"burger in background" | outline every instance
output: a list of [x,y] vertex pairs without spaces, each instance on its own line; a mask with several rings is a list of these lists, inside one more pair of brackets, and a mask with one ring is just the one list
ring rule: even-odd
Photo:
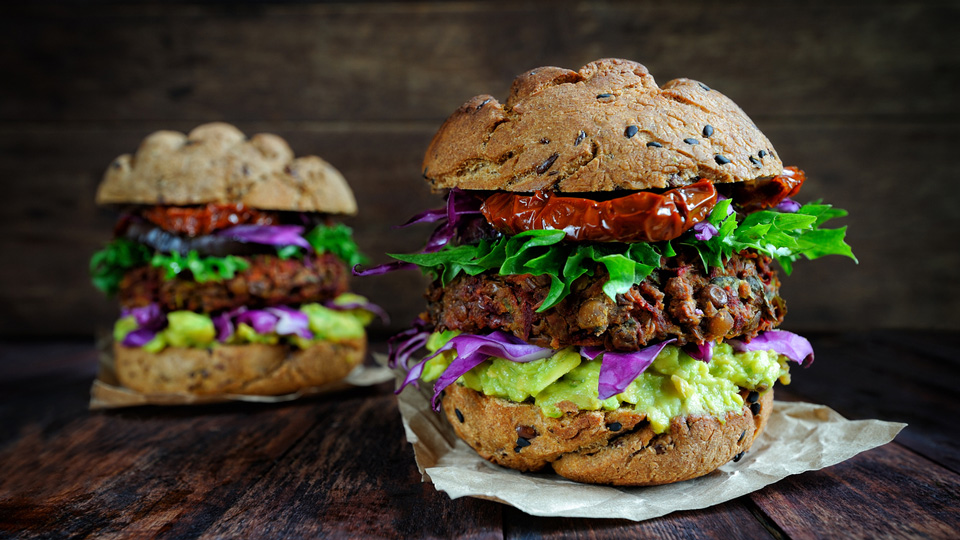
[[348,291],[349,268],[365,260],[352,238],[352,230],[334,218],[357,213],[356,202],[350,189],[337,169],[316,156],[295,158],[285,140],[267,133],[248,138],[231,124],[213,123],[196,127],[189,135],[163,130],[146,137],[135,155],[121,155],[109,167],[97,192],[97,203],[121,209],[113,241],[93,256],[90,265],[93,283],[106,294],[118,296],[122,311],[113,331],[114,369],[122,386],[146,394],[232,394],[275,395],[289,393],[344,378],[364,358],[366,349],[365,327],[380,309]]
[[[448,189],[446,209],[423,212],[408,223],[439,223],[421,254],[392,254],[398,261],[358,273],[367,275],[416,266],[434,279],[427,292],[427,308],[411,329],[394,338],[390,361],[408,371],[402,387],[419,380],[433,382],[433,399],[458,435],[486,459],[522,471],[552,470],[576,481],[622,485],[657,485],[698,477],[744,455],[763,428],[773,405],[773,384],[789,382],[788,361],[809,365],[814,354],[806,338],[778,329],[787,311],[774,261],[789,275],[795,260],[837,254],[854,258],[844,239],[845,228],[825,229],[823,223],[846,213],[819,202],[801,205],[792,200],[806,180],[802,170],[784,167],[772,144],[731,100],[701,83],[681,78],[659,87],[643,65],[607,58],[574,71],[553,67],[538,68],[516,78],[505,105],[485,94],[469,100],[442,125],[426,152],[423,175],[435,190]],[[425,346],[425,359],[413,358]]]

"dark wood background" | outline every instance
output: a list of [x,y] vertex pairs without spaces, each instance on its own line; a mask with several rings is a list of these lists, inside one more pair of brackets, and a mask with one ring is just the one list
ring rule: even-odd
[[[737,101],[773,141],[785,162],[805,168],[810,179],[800,199],[820,198],[849,210],[849,238],[861,264],[838,258],[799,264],[783,288],[790,310],[785,326],[798,331],[902,328],[960,330],[960,241],[960,182],[953,163],[960,119],[956,98],[960,81],[960,50],[955,41],[959,2],[814,1],[808,2],[518,2],[238,3],[40,2],[0,9],[0,334],[5,339],[86,338],[111,324],[117,308],[88,284],[87,258],[110,237],[113,215],[94,206],[93,197],[102,172],[116,155],[133,151],[144,136],[157,129],[187,130],[206,121],[225,120],[250,133],[268,131],[284,135],[298,154],[320,154],[344,172],[357,195],[362,215],[349,221],[361,246],[379,262],[384,252],[418,250],[429,229],[393,230],[391,226],[440,201],[420,179],[419,164],[428,141],[443,119],[469,97],[484,92],[504,98],[514,75],[543,64],[575,68],[600,57],[625,57],[645,63],[660,83],[682,75],[703,81]],[[373,330],[380,337],[405,325],[419,311],[424,280],[415,272],[354,280],[354,286],[394,314],[393,325]]]

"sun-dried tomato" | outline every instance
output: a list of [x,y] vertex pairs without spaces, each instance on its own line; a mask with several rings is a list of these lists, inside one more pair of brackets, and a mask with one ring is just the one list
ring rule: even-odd
[[207,235],[218,230],[241,224],[268,225],[276,224],[279,220],[278,213],[247,208],[242,204],[209,203],[201,206],[155,206],[144,209],[139,213],[142,217],[167,231],[192,236]]
[[707,217],[717,201],[717,193],[711,181],[702,180],[693,184],[673,189],[660,194],[649,192],[638,192],[606,201],[596,201],[586,198],[562,196],[549,192],[538,191],[531,195],[498,192],[486,198],[481,208],[482,213],[496,229],[509,234],[515,234],[527,230],[563,230],[570,241],[619,242],[653,242],[673,239]]
[[785,167],[785,173],[769,178],[741,183],[734,186],[732,199],[735,205],[747,213],[774,207],[787,198],[796,196],[805,180],[805,173],[795,166]]

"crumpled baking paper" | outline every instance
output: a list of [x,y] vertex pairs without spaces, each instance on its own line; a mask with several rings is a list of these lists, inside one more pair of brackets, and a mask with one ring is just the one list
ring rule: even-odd
[[232,401],[274,403],[289,401],[303,397],[337,391],[353,387],[371,386],[391,380],[395,377],[390,370],[379,365],[373,366],[359,365],[343,379],[319,386],[303,389],[293,393],[273,396],[234,394],[206,396],[181,393],[157,394],[143,394],[120,385],[115,373],[112,354],[107,346],[100,342],[100,363],[97,377],[91,385],[89,410],[129,407],[145,405],[191,405],[228,402]]
[[430,407],[431,385],[421,383],[421,389],[410,385],[397,397],[407,439],[413,445],[417,463],[424,481],[431,481],[438,490],[446,492],[452,499],[469,496],[502,502],[532,515],[569,517],[616,518],[640,521],[665,515],[675,511],[706,508],[751,493],[791,475],[832,466],[861,452],[889,443],[907,424],[874,420],[849,421],[826,406],[806,403],[775,401],[773,411],[762,434],[738,463],[730,462],[706,476],[679,483],[650,487],[611,487],[577,483],[554,474],[522,473],[487,462],[457,436],[442,414],[434,412]]

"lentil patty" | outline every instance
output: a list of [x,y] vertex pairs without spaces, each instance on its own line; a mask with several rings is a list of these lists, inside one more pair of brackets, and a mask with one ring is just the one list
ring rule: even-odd
[[190,279],[164,279],[163,269],[145,266],[128,271],[119,285],[119,300],[122,307],[135,307],[157,302],[164,311],[185,310],[210,313],[242,306],[257,308],[281,304],[292,305],[331,299],[347,290],[348,272],[345,263],[332,254],[327,253],[301,260],[293,259],[284,260],[272,255],[256,255],[248,258],[250,267],[228,280],[199,283]]
[[548,276],[480,274],[475,276],[459,275],[444,288],[436,281],[427,290],[428,308],[426,316],[440,331],[449,329],[472,333],[498,329],[506,331],[532,344],[555,349],[573,345],[602,346],[609,350],[634,351],[648,344],[672,338],[680,345],[737,337],[751,338],[781,324],[787,308],[779,293],[780,283],[770,258],[750,251],[731,256],[723,268],[712,268],[706,273],[696,253],[683,253],[664,259],[660,268],[630,290],[611,299],[601,290],[609,275],[601,265],[592,276],[583,276],[573,284],[571,294],[555,306],[541,313],[535,312],[549,291],[550,281]]

